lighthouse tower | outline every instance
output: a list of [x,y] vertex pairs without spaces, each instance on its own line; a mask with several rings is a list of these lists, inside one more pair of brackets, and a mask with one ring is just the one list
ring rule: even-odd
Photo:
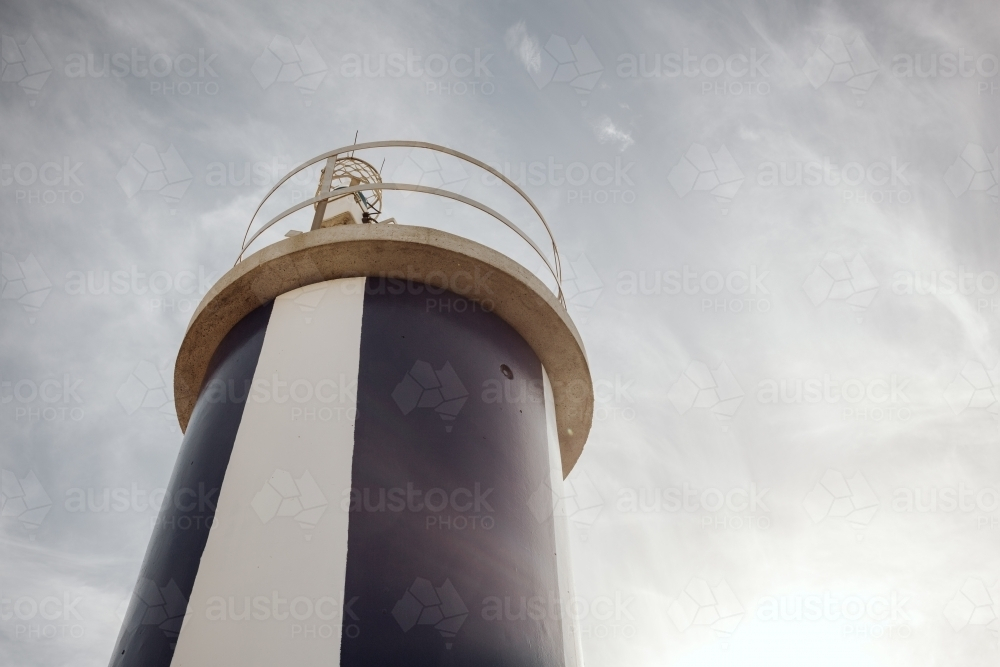
[[[318,192],[262,224],[244,244],[240,260],[207,294],[192,317],[177,358],[174,378],[177,415],[185,436],[110,664],[115,666],[374,665],[580,665],[579,635],[570,604],[572,593],[562,483],[581,453],[591,426],[594,394],[583,344],[561,298],[559,256],[550,235],[546,250],[499,212],[460,194],[419,184],[383,182],[377,169],[354,154],[372,149],[414,148],[442,153],[484,169],[523,197],[549,230],[536,206],[504,175],[476,159],[430,143],[390,141],[351,145],[317,156],[294,170],[273,188],[268,198],[290,179],[322,165]],[[481,210],[516,232],[544,261],[554,289],[506,255],[461,236],[382,218],[382,193],[399,190],[442,196]],[[312,225],[244,257],[248,248],[265,232],[292,219],[299,210],[312,215]]]

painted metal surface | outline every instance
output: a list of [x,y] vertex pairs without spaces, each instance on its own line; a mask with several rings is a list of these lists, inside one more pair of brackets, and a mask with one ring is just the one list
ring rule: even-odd
[[[507,323],[448,291],[429,301],[426,294],[388,293],[384,281],[370,279],[363,320],[345,597],[354,600],[354,631],[345,624],[341,665],[563,665],[562,621],[549,609],[560,594],[553,523],[530,512],[531,497],[550,474],[542,368],[532,349]],[[526,607],[535,598],[545,613]]]
[[560,620],[562,625],[564,662],[565,667],[582,667],[582,639],[578,622],[574,615],[576,598],[572,570],[568,523],[565,508],[566,499],[555,413],[555,403],[550,380],[543,366],[544,393],[546,414],[546,431],[549,460],[549,475],[545,485],[540,485],[532,501],[532,510],[539,519],[550,523],[554,534],[559,597],[561,605]]
[[230,665],[330,665],[339,653],[340,625],[348,535],[347,514],[339,509],[341,495],[350,486],[357,384],[365,278],[330,281],[295,290],[276,298],[254,377],[253,389],[242,419],[219,498],[218,508],[190,599],[191,612],[185,619],[173,664],[182,667]]
[[[552,388],[533,348],[507,323],[479,303],[439,288],[405,289],[379,278],[342,278],[294,289],[243,319],[221,344],[192,416],[170,488],[188,502],[161,515],[112,665],[242,665],[246,664],[345,665],[578,665],[578,632],[562,611],[572,594],[565,529],[553,505],[562,494],[562,470]],[[197,530],[176,530],[199,500],[184,493],[201,487],[212,506]]]
[[158,667],[170,664],[200,561],[216,511],[216,505],[246,402],[246,398],[262,346],[271,310],[270,303],[247,315],[225,338],[210,363],[206,390],[214,386],[223,393],[204,391],[194,409],[142,567],[136,589],[126,615],[110,664],[114,667]]

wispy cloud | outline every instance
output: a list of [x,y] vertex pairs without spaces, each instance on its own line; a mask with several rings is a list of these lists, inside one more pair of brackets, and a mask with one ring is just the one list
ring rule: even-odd
[[509,27],[505,35],[505,43],[508,49],[516,55],[529,72],[536,73],[541,70],[541,48],[537,39],[527,31],[526,24],[522,21]]
[[623,151],[627,149],[635,143],[630,133],[617,126],[609,117],[605,116],[598,121],[594,126],[594,131],[600,143],[615,143],[619,145],[619,150]]

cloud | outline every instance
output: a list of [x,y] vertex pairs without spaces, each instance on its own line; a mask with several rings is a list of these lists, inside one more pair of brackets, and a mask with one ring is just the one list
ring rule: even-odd
[[523,21],[509,27],[505,35],[505,43],[509,51],[515,54],[529,72],[538,73],[541,68],[541,48],[537,38],[529,34]]
[[[107,664],[119,626],[114,607],[135,585],[155,512],[67,512],[66,490],[133,486],[145,492],[166,486],[181,439],[170,416],[170,368],[200,292],[156,294],[163,275],[224,273],[233,263],[245,225],[264,192],[294,164],[353,139],[415,138],[435,141],[498,165],[531,194],[562,245],[566,297],[586,350],[596,394],[591,438],[560,499],[537,493],[538,507],[592,527],[570,532],[578,595],[590,599],[639,587],[637,624],[656,624],[665,632],[623,638],[620,624],[583,627],[584,658],[591,667],[630,662],[678,665],[729,611],[715,585],[726,580],[748,609],[721,660],[747,661],[747,640],[797,653],[797,664],[859,664],[857,657],[804,655],[793,640],[757,635],[752,603],[778,586],[807,591],[829,587],[829,568],[798,568],[802,562],[837,563],[845,578],[880,596],[888,567],[916,585],[944,580],[924,638],[954,632],[940,610],[968,577],[993,583],[1000,571],[946,572],[967,553],[987,553],[995,536],[962,511],[901,516],[891,510],[891,485],[975,487],[996,432],[986,394],[993,388],[962,366],[969,358],[995,369],[999,294],[894,295],[893,271],[995,271],[996,144],[980,85],[998,78],[901,79],[891,73],[892,39],[940,26],[942,38],[911,47],[937,57],[988,43],[1000,20],[972,6],[953,21],[911,7],[903,14],[858,4],[761,19],[787,57],[733,16],[672,2],[590,7],[522,5],[501,22],[486,6],[397,5],[305,3],[294,12],[220,4],[208,13],[144,6],[141,21],[120,1],[79,0],[71,13],[49,15],[25,2],[4,28],[27,62],[26,42],[33,33],[53,69],[36,96],[21,81],[0,81],[4,97],[3,178],[24,180],[0,187],[7,213],[0,228],[0,311],[0,411],[4,435],[2,466],[22,479],[34,469],[52,504],[43,522],[29,532],[20,513],[0,522],[5,597],[41,597],[94,588],[83,604],[85,639],[0,642],[2,665]],[[829,187],[761,187],[756,166],[765,161],[889,162],[894,155],[920,172],[920,194],[905,205],[873,202],[874,189]],[[618,489],[735,489],[754,481],[782,500],[768,531],[736,514],[657,513],[626,515],[617,510]],[[761,378],[879,379],[895,373],[925,388],[931,406],[876,404],[762,404],[756,396]],[[410,170],[416,181],[464,193],[496,209],[541,241],[546,235],[477,170],[401,150],[387,155],[384,177]],[[430,195],[386,195],[386,216],[470,237],[531,267],[532,251],[500,224],[481,224],[474,209],[444,216]],[[618,77],[618,54],[645,54],[646,69],[684,47],[711,71],[716,55],[739,71],[751,48],[772,54],[767,78]],[[860,111],[846,81],[821,56],[817,91],[801,70],[829,33],[851,44],[861,25],[881,66]],[[162,67],[168,57],[193,77],[66,77],[66,54],[93,54],[95,72],[105,56],[133,51]],[[436,408],[480,400],[481,378],[461,376],[462,390],[445,396],[446,378],[420,375],[415,408],[401,420],[432,419],[443,436],[449,423]],[[65,404],[6,402],[21,382],[81,382],[83,420],[45,421]],[[371,71],[410,49],[434,70],[442,56],[467,75],[343,76],[342,55],[356,53]],[[289,514],[307,491],[260,478],[258,509],[276,508],[270,531],[287,522],[306,539],[311,515]],[[975,638],[973,626],[946,642],[888,642],[886,664],[911,664]],[[46,200],[66,189],[49,165],[80,162],[82,204]],[[884,504],[863,532],[850,525],[873,506],[849,481],[860,468]],[[850,299],[877,282],[882,285],[859,325]],[[815,527],[802,502],[829,466],[847,474],[813,492],[807,505],[823,520]],[[822,264],[815,284],[802,284],[828,251],[844,251],[842,265]],[[70,270],[87,275],[87,294],[69,295],[65,287]],[[437,628],[417,622],[408,636],[442,642]],[[638,389],[627,411],[615,395],[619,380]],[[219,77],[198,75],[199,49],[210,60]],[[636,294],[619,292],[626,272],[635,273]],[[851,262],[859,247],[871,272],[857,272]],[[173,144],[187,171],[163,158]],[[296,304],[296,317],[312,317],[308,298]],[[436,592],[446,573],[415,572],[432,581]],[[753,267],[770,293],[753,292]],[[582,110],[569,88],[592,95]],[[131,155],[137,162],[122,181],[116,177]],[[225,172],[225,185],[207,183],[209,172]],[[47,278],[32,281],[32,255]],[[316,191],[312,181],[292,184],[304,194]],[[305,469],[286,467],[297,484]],[[775,556],[763,565],[755,548]]]
[[598,121],[594,127],[594,131],[600,143],[616,143],[620,145],[619,150],[623,151],[627,149],[635,143],[630,133],[616,126],[610,117],[605,116]]

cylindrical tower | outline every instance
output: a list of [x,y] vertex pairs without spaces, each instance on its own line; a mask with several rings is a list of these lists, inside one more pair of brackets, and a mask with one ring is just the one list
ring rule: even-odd
[[325,162],[317,195],[272,219],[256,235],[298,209],[314,207],[312,229],[273,244],[240,261],[207,294],[190,322],[175,366],[175,401],[184,439],[111,663],[130,666],[184,665],[499,665],[578,666],[579,636],[570,608],[572,581],[568,558],[562,483],[582,451],[591,423],[594,394],[582,342],[562,303],[556,247],[542,256],[556,278],[556,292],[507,256],[459,236],[427,228],[380,222],[382,190],[411,190],[446,196],[480,208],[518,232],[537,251],[538,246],[502,215],[466,197],[424,186],[382,182],[376,170],[352,156],[354,150],[405,145],[445,152],[488,170],[524,196],[518,187],[487,165],[450,150],[418,142],[374,142],[331,151],[298,168]]

